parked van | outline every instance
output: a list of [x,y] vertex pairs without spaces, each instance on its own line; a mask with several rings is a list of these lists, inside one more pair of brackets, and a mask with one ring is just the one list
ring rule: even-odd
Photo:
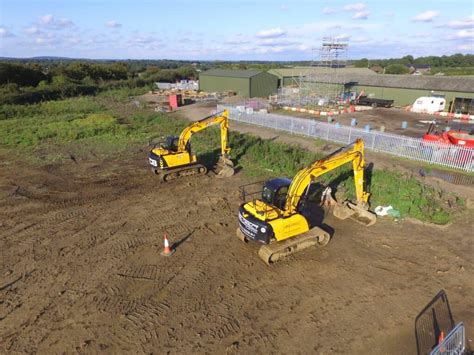
[[441,97],[418,97],[410,110],[413,112],[432,113],[437,112],[444,111],[446,102],[445,98]]

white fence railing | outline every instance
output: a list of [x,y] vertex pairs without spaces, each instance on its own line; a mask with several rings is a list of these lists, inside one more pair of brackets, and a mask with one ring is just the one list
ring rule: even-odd
[[422,139],[375,131],[368,131],[358,128],[342,126],[303,118],[273,114],[257,112],[243,106],[234,107],[230,106],[218,105],[217,110],[229,109],[231,119],[237,121],[271,128],[288,132],[345,144],[349,144],[357,138],[363,138],[367,149],[385,153],[405,158],[462,170],[469,172],[474,172],[474,149],[446,144],[423,141]]

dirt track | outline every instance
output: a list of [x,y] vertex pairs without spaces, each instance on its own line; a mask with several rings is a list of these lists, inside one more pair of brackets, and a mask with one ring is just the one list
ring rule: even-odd
[[[234,237],[238,204],[237,186],[247,182],[240,174],[226,180],[210,177],[173,182],[163,187],[149,171],[143,151],[126,161],[80,162],[42,168],[34,168],[2,160],[0,179],[0,353],[30,352],[51,353],[67,352],[197,353],[415,353],[414,319],[427,302],[443,287],[448,293],[455,319],[464,321],[471,340],[474,327],[474,289],[472,261],[472,213],[448,229],[407,222],[398,223],[381,219],[370,230],[349,221],[336,221],[329,215],[325,222],[336,229],[333,238],[325,249],[309,249],[269,268],[257,258],[255,246],[245,245]],[[170,258],[160,257],[164,232],[178,245],[176,254]]]

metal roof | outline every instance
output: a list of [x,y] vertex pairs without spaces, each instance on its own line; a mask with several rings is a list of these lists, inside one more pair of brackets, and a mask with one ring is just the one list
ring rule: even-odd
[[244,78],[250,78],[259,74],[263,72],[262,71],[256,70],[243,70],[221,69],[211,69],[204,72],[200,73],[200,76],[214,76],[223,77]]
[[[450,91],[474,93],[474,78],[463,76],[441,76],[411,75],[394,75],[388,74],[362,75],[352,74],[343,77],[345,83],[352,83],[365,86],[388,87],[395,88],[416,89],[442,91]],[[335,83],[343,78],[327,74],[326,74],[315,76],[311,81],[326,83]]]
[[355,74],[376,75],[375,72],[367,68],[356,68],[352,67],[338,68],[316,67],[294,67],[290,68],[284,68],[272,69],[267,72],[276,75],[280,77],[293,77],[304,76],[313,74],[336,73],[345,75],[346,74]]

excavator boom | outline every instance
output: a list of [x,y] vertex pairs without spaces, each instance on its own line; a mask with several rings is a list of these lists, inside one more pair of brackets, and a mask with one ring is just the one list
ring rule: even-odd
[[221,137],[221,155],[228,155],[231,149],[228,145],[228,109],[223,111],[194,122],[183,130],[179,137],[178,146],[178,151],[185,151],[188,144],[193,134],[205,129],[208,127],[218,124],[220,124]]

